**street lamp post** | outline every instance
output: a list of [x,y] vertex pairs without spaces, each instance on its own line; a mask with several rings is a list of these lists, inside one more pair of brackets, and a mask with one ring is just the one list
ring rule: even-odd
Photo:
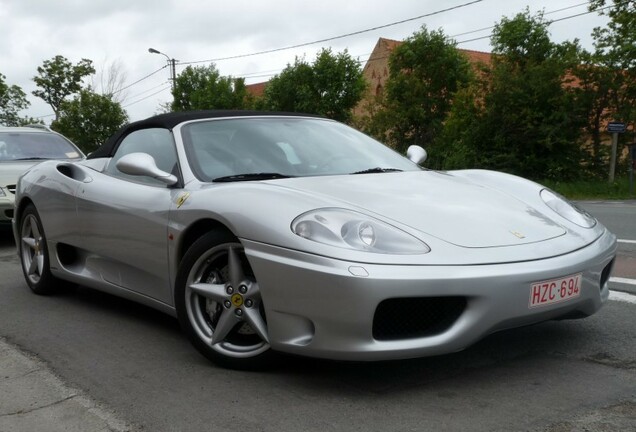
[[166,57],[168,62],[168,64],[170,67],[170,78],[172,86],[172,91],[174,95],[175,86],[176,74],[176,60],[173,58],[171,58],[167,55],[153,48],[149,48],[148,51],[150,53],[160,54]]

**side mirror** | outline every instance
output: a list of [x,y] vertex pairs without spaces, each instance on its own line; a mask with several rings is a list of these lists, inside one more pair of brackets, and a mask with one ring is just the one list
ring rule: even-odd
[[117,169],[123,173],[134,176],[147,176],[153,178],[162,182],[169,186],[176,184],[178,180],[175,176],[158,168],[153,157],[146,153],[130,153],[118,160],[116,164]]
[[407,150],[407,158],[416,164],[420,164],[424,162],[427,158],[427,153],[422,147],[415,145],[411,145]]

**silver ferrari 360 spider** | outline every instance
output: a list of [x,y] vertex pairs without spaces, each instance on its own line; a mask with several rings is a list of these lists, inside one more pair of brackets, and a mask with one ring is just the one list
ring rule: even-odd
[[407,158],[348,126],[323,118],[304,115],[227,111],[162,114],[124,127],[84,161],[44,161],[22,176],[16,190],[14,229],[19,256],[27,283],[36,294],[50,294],[64,280],[122,296],[176,316],[197,350],[220,365],[243,368],[258,367],[270,361],[274,351],[331,359],[354,360],[400,359],[455,352],[496,331],[556,319],[585,317],[596,312],[608,298],[608,281],[616,251],[616,237],[591,216],[539,184],[507,174],[481,170],[441,172],[420,168],[426,152],[413,146]]

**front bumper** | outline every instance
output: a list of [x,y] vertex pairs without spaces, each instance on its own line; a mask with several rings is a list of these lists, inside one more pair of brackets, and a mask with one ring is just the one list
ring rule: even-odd
[[[245,251],[261,288],[272,349],[307,356],[346,360],[376,360],[399,359],[435,355],[459,351],[493,332],[558,318],[588,316],[599,310],[609,297],[607,282],[616,250],[616,237],[606,230],[596,241],[582,249],[549,259],[504,264],[457,266],[407,266],[383,265],[348,262],[277,247],[242,239]],[[377,307],[383,300],[397,298],[418,299],[428,297],[464,297],[467,303],[460,315],[441,332],[426,337],[410,337],[394,340],[377,340],[373,335],[373,322]],[[530,309],[528,303],[532,283],[582,273],[580,297],[560,303]]]

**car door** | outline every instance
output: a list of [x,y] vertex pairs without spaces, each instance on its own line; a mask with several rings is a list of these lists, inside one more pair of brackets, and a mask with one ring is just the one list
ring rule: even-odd
[[103,173],[96,174],[93,182],[82,185],[77,195],[78,217],[82,226],[82,242],[88,253],[86,267],[92,272],[96,272],[107,282],[139,293],[167,304],[172,304],[168,258],[168,226],[171,197],[176,191],[151,177],[126,175],[117,169],[116,162],[125,155],[136,152],[143,152],[152,155],[160,169],[178,175],[177,155],[171,131],[156,128],[136,131],[126,136],[119,145],[116,152]]

